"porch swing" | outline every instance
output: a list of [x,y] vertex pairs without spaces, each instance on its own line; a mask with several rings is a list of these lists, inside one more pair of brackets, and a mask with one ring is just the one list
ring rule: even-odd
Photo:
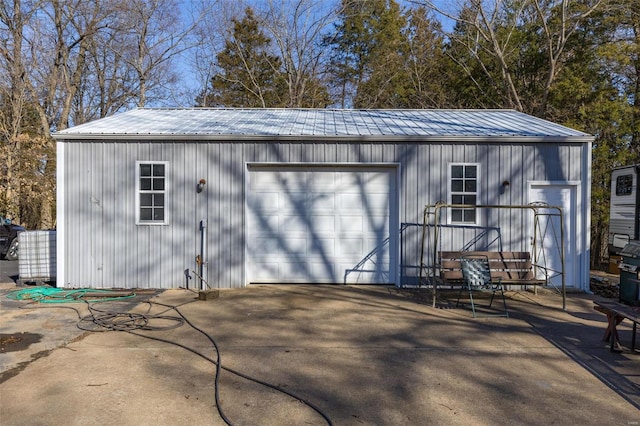
[[[462,269],[460,265],[460,259],[463,255],[476,254],[486,255],[492,260],[492,273],[501,276],[504,286],[531,286],[540,285],[551,286],[562,294],[562,309],[566,311],[566,295],[564,241],[564,220],[562,207],[552,206],[545,203],[536,202],[528,205],[470,205],[439,203],[425,206],[423,214],[422,234],[418,285],[431,288],[432,304],[435,308],[441,288],[453,285],[463,285]],[[502,251],[502,234],[499,227],[475,227],[464,225],[456,226],[463,230],[482,231],[467,241],[462,241],[460,249],[453,249],[451,241],[446,241],[450,245],[443,250],[442,228],[452,226],[442,222],[441,214],[448,209],[480,209],[512,211],[531,211],[533,215],[533,231],[531,239],[531,252],[510,252]],[[488,240],[487,247],[496,244],[500,250],[479,252],[472,249],[483,239]],[[555,266],[552,261],[553,254],[559,258],[560,264]],[[560,289],[554,282],[560,279]],[[519,272],[514,274],[516,267]]]

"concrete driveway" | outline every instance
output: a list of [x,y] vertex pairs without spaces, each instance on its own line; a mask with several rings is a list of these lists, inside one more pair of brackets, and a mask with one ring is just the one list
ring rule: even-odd
[[0,286],[4,283],[8,286],[14,285],[17,283],[19,276],[19,265],[18,260],[8,261],[10,260],[0,259]]
[[[455,309],[445,302],[434,308],[415,292],[386,287],[356,286],[268,285],[221,291],[218,299],[197,302],[195,294],[186,290],[169,290],[152,299],[162,305],[112,303],[97,307],[105,311],[130,311],[142,314],[179,317],[168,305],[176,306],[191,324],[168,318],[150,319],[148,325],[166,330],[126,332],[82,332],[75,327],[79,316],[87,315],[87,306],[77,305],[78,312],[69,309],[19,310],[2,298],[2,330],[24,330],[37,334],[65,335],[60,347],[25,363],[17,371],[6,363],[0,386],[0,423],[8,425],[176,425],[218,425],[227,422],[239,425],[331,424],[340,425],[506,425],[523,424],[638,425],[640,417],[640,352],[611,353],[603,339],[605,316],[593,310],[593,295],[568,295],[568,309],[562,312],[560,296],[552,294],[511,293],[508,300],[511,318],[472,318],[467,309]],[[216,386],[216,351],[211,341],[199,329],[212,337],[220,351],[222,369]],[[630,344],[631,334],[629,325],[620,327],[622,344]],[[19,312],[7,324],[7,311]],[[23,321],[18,316],[28,314],[30,318]]]

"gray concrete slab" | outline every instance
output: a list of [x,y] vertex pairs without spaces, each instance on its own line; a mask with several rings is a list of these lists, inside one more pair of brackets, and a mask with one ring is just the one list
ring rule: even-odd
[[[606,324],[604,315],[593,310],[593,295],[569,294],[566,312],[561,309],[561,296],[554,294],[509,293],[510,318],[473,318],[467,309],[454,309],[445,300],[435,308],[414,292],[385,287],[361,286],[289,286],[271,285],[221,291],[218,299],[198,302],[195,294],[185,290],[167,290],[152,300],[177,307],[192,324],[214,338],[219,348],[223,366],[293,393],[319,408],[335,425],[359,425],[472,424],[476,425],[549,424],[640,424],[640,353],[612,353],[602,339]],[[202,357],[216,359],[216,352],[208,338],[188,324],[162,331],[137,331],[143,335],[164,340],[154,340],[124,332],[83,332],[74,327],[79,315],[67,309],[37,310],[41,318],[10,316],[18,307],[7,305],[2,297],[1,330],[18,329],[47,333],[46,325],[58,321],[50,333],[60,337],[68,331],[77,337],[59,340],[61,347],[25,364],[14,376],[3,373],[0,385],[0,423],[14,425],[40,424],[197,425],[225,424],[216,408],[215,365]],[[327,424],[326,420],[310,407],[279,391],[223,369],[218,388],[223,412],[234,425]],[[107,310],[178,316],[165,306],[142,303],[133,306],[112,303]],[[631,328],[624,322],[619,330],[623,345],[631,341]],[[171,320],[150,320],[152,326],[171,326]],[[1,368],[13,369],[3,361],[0,353]]]
[[0,287],[9,287],[13,286],[18,282],[19,276],[19,261],[15,260],[11,261],[3,259],[0,259]]

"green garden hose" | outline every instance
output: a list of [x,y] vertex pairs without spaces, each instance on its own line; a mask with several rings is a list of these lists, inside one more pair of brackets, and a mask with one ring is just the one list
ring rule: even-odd
[[[123,296],[100,297],[100,293],[109,294],[113,294],[112,290],[88,289],[65,289],[42,286],[40,287],[35,287],[13,291],[7,294],[7,298],[15,300],[28,300],[41,303],[64,303],[87,302],[93,302],[119,300],[135,297],[137,295],[132,292]],[[88,293],[93,299],[85,299]]]

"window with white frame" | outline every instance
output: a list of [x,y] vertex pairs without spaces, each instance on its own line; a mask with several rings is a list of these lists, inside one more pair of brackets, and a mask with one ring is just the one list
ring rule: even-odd
[[167,172],[167,162],[137,162],[137,224],[167,224],[166,206]]
[[[450,200],[451,204],[464,205],[476,205],[478,198],[478,174],[479,164],[472,164],[465,163],[461,164],[450,164]],[[477,210],[474,208],[452,208],[450,219],[451,223],[466,223],[473,224],[477,223]]]

